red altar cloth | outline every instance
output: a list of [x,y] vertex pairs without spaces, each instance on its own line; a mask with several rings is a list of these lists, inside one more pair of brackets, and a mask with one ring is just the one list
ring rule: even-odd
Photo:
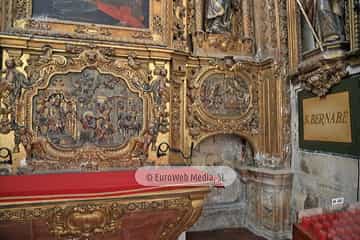
[[0,176],[0,204],[4,204],[20,202],[45,201],[64,199],[74,199],[114,197],[128,195],[135,195],[140,193],[155,192],[167,190],[174,190],[180,187],[145,187],[136,182],[134,169],[131,171],[105,172],[97,173],[74,173],[52,174],[37,175],[15,176]]

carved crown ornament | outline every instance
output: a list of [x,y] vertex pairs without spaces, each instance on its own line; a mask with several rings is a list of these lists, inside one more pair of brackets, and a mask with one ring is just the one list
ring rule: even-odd
[[87,39],[107,41],[117,41],[144,44],[150,44],[165,45],[169,44],[169,32],[170,28],[167,24],[170,17],[169,1],[164,0],[150,1],[136,1],[136,3],[113,3],[116,1],[85,1],[81,2],[75,6],[72,2],[50,0],[45,2],[36,0],[4,0],[5,12],[11,13],[11,17],[4,17],[3,21],[6,23],[6,31],[16,32],[22,34],[32,34],[42,36],[71,38],[76,39]]
[[15,140],[17,145],[22,142],[27,152],[27,166],[37,170],[74,169],[94,170],[123,167],[135,167],[146,164],[149,147],[155,149],[156,139],[159,132],[168,132],[168,115],[166,106],[169,101],[167,71],[164,67],[155,65],[155,69],[150,71],[147,64],[137,60],[136,55],[130,53],[127,59],[113,58],[111,49],[93,47],[85,48],[68,45],[66,56],[54,54],[51,46],[45,46],[43,55],[29,55],[25,69],[26,76],[13,66],[14,60],[8,58],[5,73],[5,79],[0,83],[2,90],[1,99],[1,132],[7,132],[15,126],[19,131]]
[[207,136],[217,133],[234,133],[250,137],[258,134],[260,117],[259,112],[259,96],[260,82],[255,75],[249,73],[246,64],[240,63],[234,63],[232,60],[226,59],[220,63],[214,63],[208,67],[188,69],[190,79],[187,87],[188,91],[187,97],[188,101],[188,105],[187,109],[188,113],[187,124],[191,136],[196,140],[200,140]]
[[320,60],[310,66],[310,64],[299,68],[297,73],[292,76],[291,77],[293,84],[300,84],[301,87],[306,90],[309,91],[318,96],[323,96],[327,94],[332,87],[340,83],[342,79],[348,75],[347,65],[343,60]]

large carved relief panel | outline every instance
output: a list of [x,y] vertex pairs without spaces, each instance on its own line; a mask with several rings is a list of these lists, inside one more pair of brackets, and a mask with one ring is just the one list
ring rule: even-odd
[[2,119],[3,127],[12,128],[11,121],[16,123],[18,138],[17,144],[22,142],[27,152],[27,165],[34,170],[88,169],[92,170],[123,167],[135,167],[149,163],[149,147],[155,150],[158,133],[168,133],[168,112],[167,105],[169,101],[167,71],[164,66],[146,61],[139,61],[132,55],[122,59],[113,57],[111,49],[105,48],[85,48],[68,45],[66,54],[55,54],[50,46],[44,46],[44,53],[34,52],[25,53],[22,58],[26,61],[23,74],[15,64],[14,58],[7,58],[6,63],[5,80],[0,84],[8,93],[6,98],[1,96],[1,104],[10,109],[13,115],[3,113]]

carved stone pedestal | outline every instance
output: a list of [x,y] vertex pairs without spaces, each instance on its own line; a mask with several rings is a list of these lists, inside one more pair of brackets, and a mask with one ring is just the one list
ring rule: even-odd
[[256,168],[244,168],[239,170],[242,180],[246,182],[247,190],[247,213],[245,225],[251,230],[257,234],[272,239],[284,239],[289,237],[291,232],[290,211],[290,204],[292,181],[292,174],[290,170],[275,170]]

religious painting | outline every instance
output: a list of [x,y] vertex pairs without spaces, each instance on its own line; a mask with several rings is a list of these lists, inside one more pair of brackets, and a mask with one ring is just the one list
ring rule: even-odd
[[33,0],[32,4],[32,17],[47,20],[55,19],[56,20],[80,22],[126,27],[137,28],[149,28],[149,0]]

